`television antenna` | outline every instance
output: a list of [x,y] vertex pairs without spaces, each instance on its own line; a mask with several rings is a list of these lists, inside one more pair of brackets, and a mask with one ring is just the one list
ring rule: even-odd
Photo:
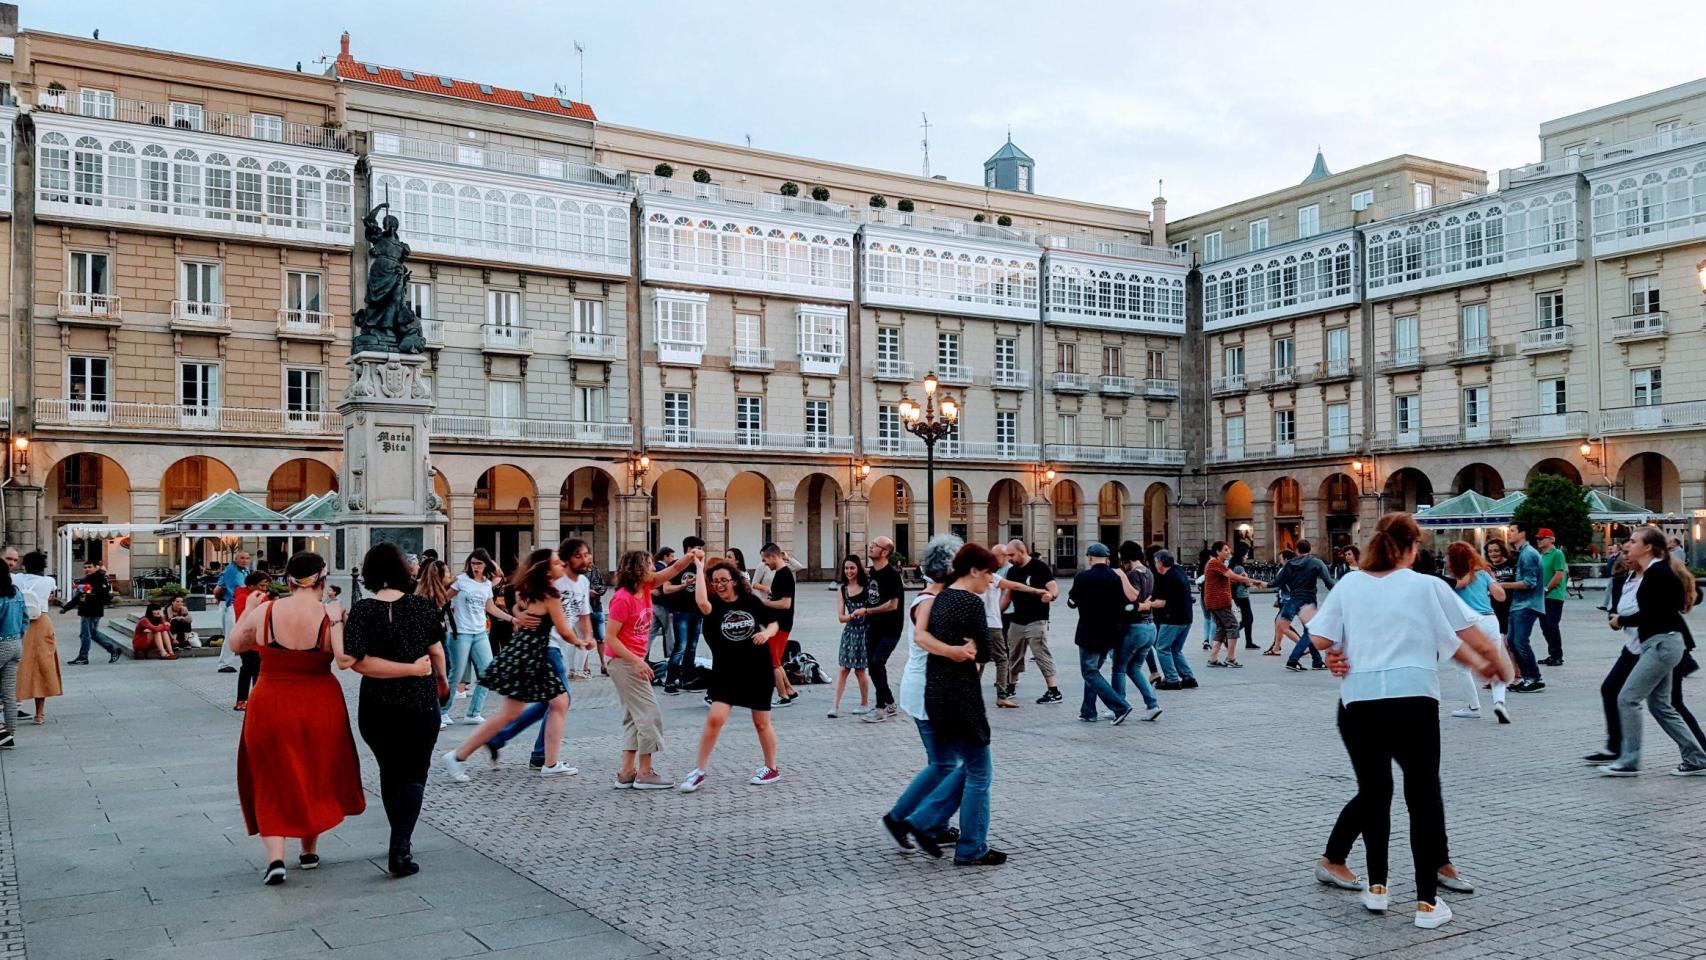
[[574,40],[574,47],[577,57],[579,72],[579,102],[585,103],[584,70],[584,60],[585,46],[580,40]]
[[922,168],[922,175],[926,178],[930,178],[929,145],[929,131],[931,126],[926,113],[921,113],[922,120],[921,127],[923,131],[922,146],[923,159]]

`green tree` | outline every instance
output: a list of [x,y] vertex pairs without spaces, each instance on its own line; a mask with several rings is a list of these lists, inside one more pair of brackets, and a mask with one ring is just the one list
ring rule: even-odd
[[1557,538],[1557,544],[1569,556],[1578,556],[1593,543],[1593,534],[1585,488],[1566,476],[1541,474],[1533,478],[1525,490],[1526,498],[1513,512],[1513,521],[1521,521],[1532,525],[1531,529],[1546,527],[1553,530]]

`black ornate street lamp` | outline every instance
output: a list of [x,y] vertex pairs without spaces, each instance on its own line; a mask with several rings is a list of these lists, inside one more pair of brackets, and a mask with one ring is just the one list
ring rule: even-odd
[[954,434],[959,414],[959,404],[953,397],[945,395],[937,401],[938,380],[932,372],[923,380],[924,399],[921,406],[903,394],[899,404],[899,414],[906,430],[922,439],[926,446],[927,491],[927,539],[935,536],[934,448],[937,441]]

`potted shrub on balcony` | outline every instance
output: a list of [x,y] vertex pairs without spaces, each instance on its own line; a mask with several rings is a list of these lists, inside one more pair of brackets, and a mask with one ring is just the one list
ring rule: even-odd
[[817,186],[812,189],[811,194],[812,199],[821,202],[827,202],[830,198],[830,193],[829,189],[823,186]]
[[997,225],[1003,227],[1008,227],[1012,226],[1012,218],[1007,215],[1000,215],[997,220]]
[[982,213],[976,213],[973,218],[973,222],[978,223],[983,223],[987,222],[987,216]]
[[703,168],[697,168],[692,174],[692,179],[695,183],[706,184],[710,183],[712,178],[709,172]]
[[913,212],[915,208],[914,202],[910,199],[902,199],[898,201],[897,208],[900,212],[907,213]]
[[869,199],[869,206],[873,209],[883,209],[887,207],[887,202],[885,196],[880,195],[872,195]]
[[668,179],[673,177],[674,169],[669,163],[659,163],[654,168],[654,175],[663,179]]
[[800,192],[800,188],[798,184],[792,181],[787,181],[780,185],[780,194],[786,197],[797,197]]

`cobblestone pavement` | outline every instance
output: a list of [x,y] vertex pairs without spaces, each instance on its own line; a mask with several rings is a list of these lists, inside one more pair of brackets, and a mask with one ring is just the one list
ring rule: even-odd
[[[498,947],[470,929],[483,918],[512,922],[549,906],[562,929],[598,931],[574,957],[645,950],[672,957],[736,956],[1013,958],[1388,957],[1696,958],[1706,954],[1694,921],[1706,906],[1705,781],[1665,777],[1676,748],[1648,721],[1647,770],[1638,780],[1602,780],[1575,759],[1603,742],[1597,685],[1617,646],[1587,602],[1566,610],[1566,667],[1549,669],[1545,693],[1511,696],[1515,725],[1444,718],[1444,782],[1454,859],[1480,892],[1447,897],[1458,917],[1438,932],[1413,928],[1406,813],[1395,804],[1391,915],[1367,915],[1351,895],[1315,885],[1309,869],[1354,781],[1333,725],[1334,681],[1324,673],[1285,673],[1279,659],[1243,651],[1244,670],[1206,670],[1197,640],[1188,647],[1203,688],[1162,694],[1165,713],[1157,723],[1083,725],[1075,720],[1080,679],[1063,677],[1066,705],[1035,706],[1041,680],[1026,672],[1019,711],[993,711],[995,770],[992,840],[1014,856],[1004,868],[970,870],[893,851],[876,821],[923,760],[911,723],[825,719],[830,687],[808,687],[798,705],[776,712],[784,780],[767,788],[745,784],[760,758],[746,718],[734,715],[699,794],[614,792],[620,714],[607,680],[576,682],[564,753],[581,775],[545,783],[527,774],[523,743],[462,786],[435,775],[427,795],[425,873],[404,883],[371,882],[381,901],[362,956],[456,957]],[[228,914],[214,898],[254,883],[259,846],[241,835],[230,776],[236,725],[228,706],[230,681],[205,660],[75,669],[50,727],[24,729],[19,750],[4,757],[31,958],[133,955],[178,942],[180,928],[149,918],[150,910]],[[125,768],[116,749],[96,751],[89,726],[111,722],[109,740],[138,738],[125,708],[156,705],[149,717],[185,763],[206,770],[189,810],[162,805],[162,823],[186,818],[230,849],[217,860],[168,854],[158,884],[85,898],[65,862],[111,844],[111,824],[88,826],[74,782]],[[299,890],[297,874],[264,917],[294,919],[295,926],[268,926],[255,919],[200,932],[201,943],[245,936],[238,952],[255,958],[326,952],[322,915],[336,903]],[[664,698],[667,746],[658,769],[678,777],[690,767],[703,707],[697,695]],[[803,587],[800,636],[822,663],[833,664],[837,635],[827,589]],[[37,778],[19,794],[17,770],[43,744],[73,752],[52,762],[84,765],[66,779]],[[382,850],[383,818],[377,805],[338,833],[352,860]],[[1051,639],[1058,660],[1071,661],[1072,611],[1060,609]],[[74,934],[78,949],[44,946],[44,937]],[[104,689],[111,721],[88,705]],[[457,726],[440,739],[446,749],[470,728]],[[82,899],[75,923],[57,912]],[[168,939],[136,940],[146,924]],[[120,681],[131,695],[109,700]]]

